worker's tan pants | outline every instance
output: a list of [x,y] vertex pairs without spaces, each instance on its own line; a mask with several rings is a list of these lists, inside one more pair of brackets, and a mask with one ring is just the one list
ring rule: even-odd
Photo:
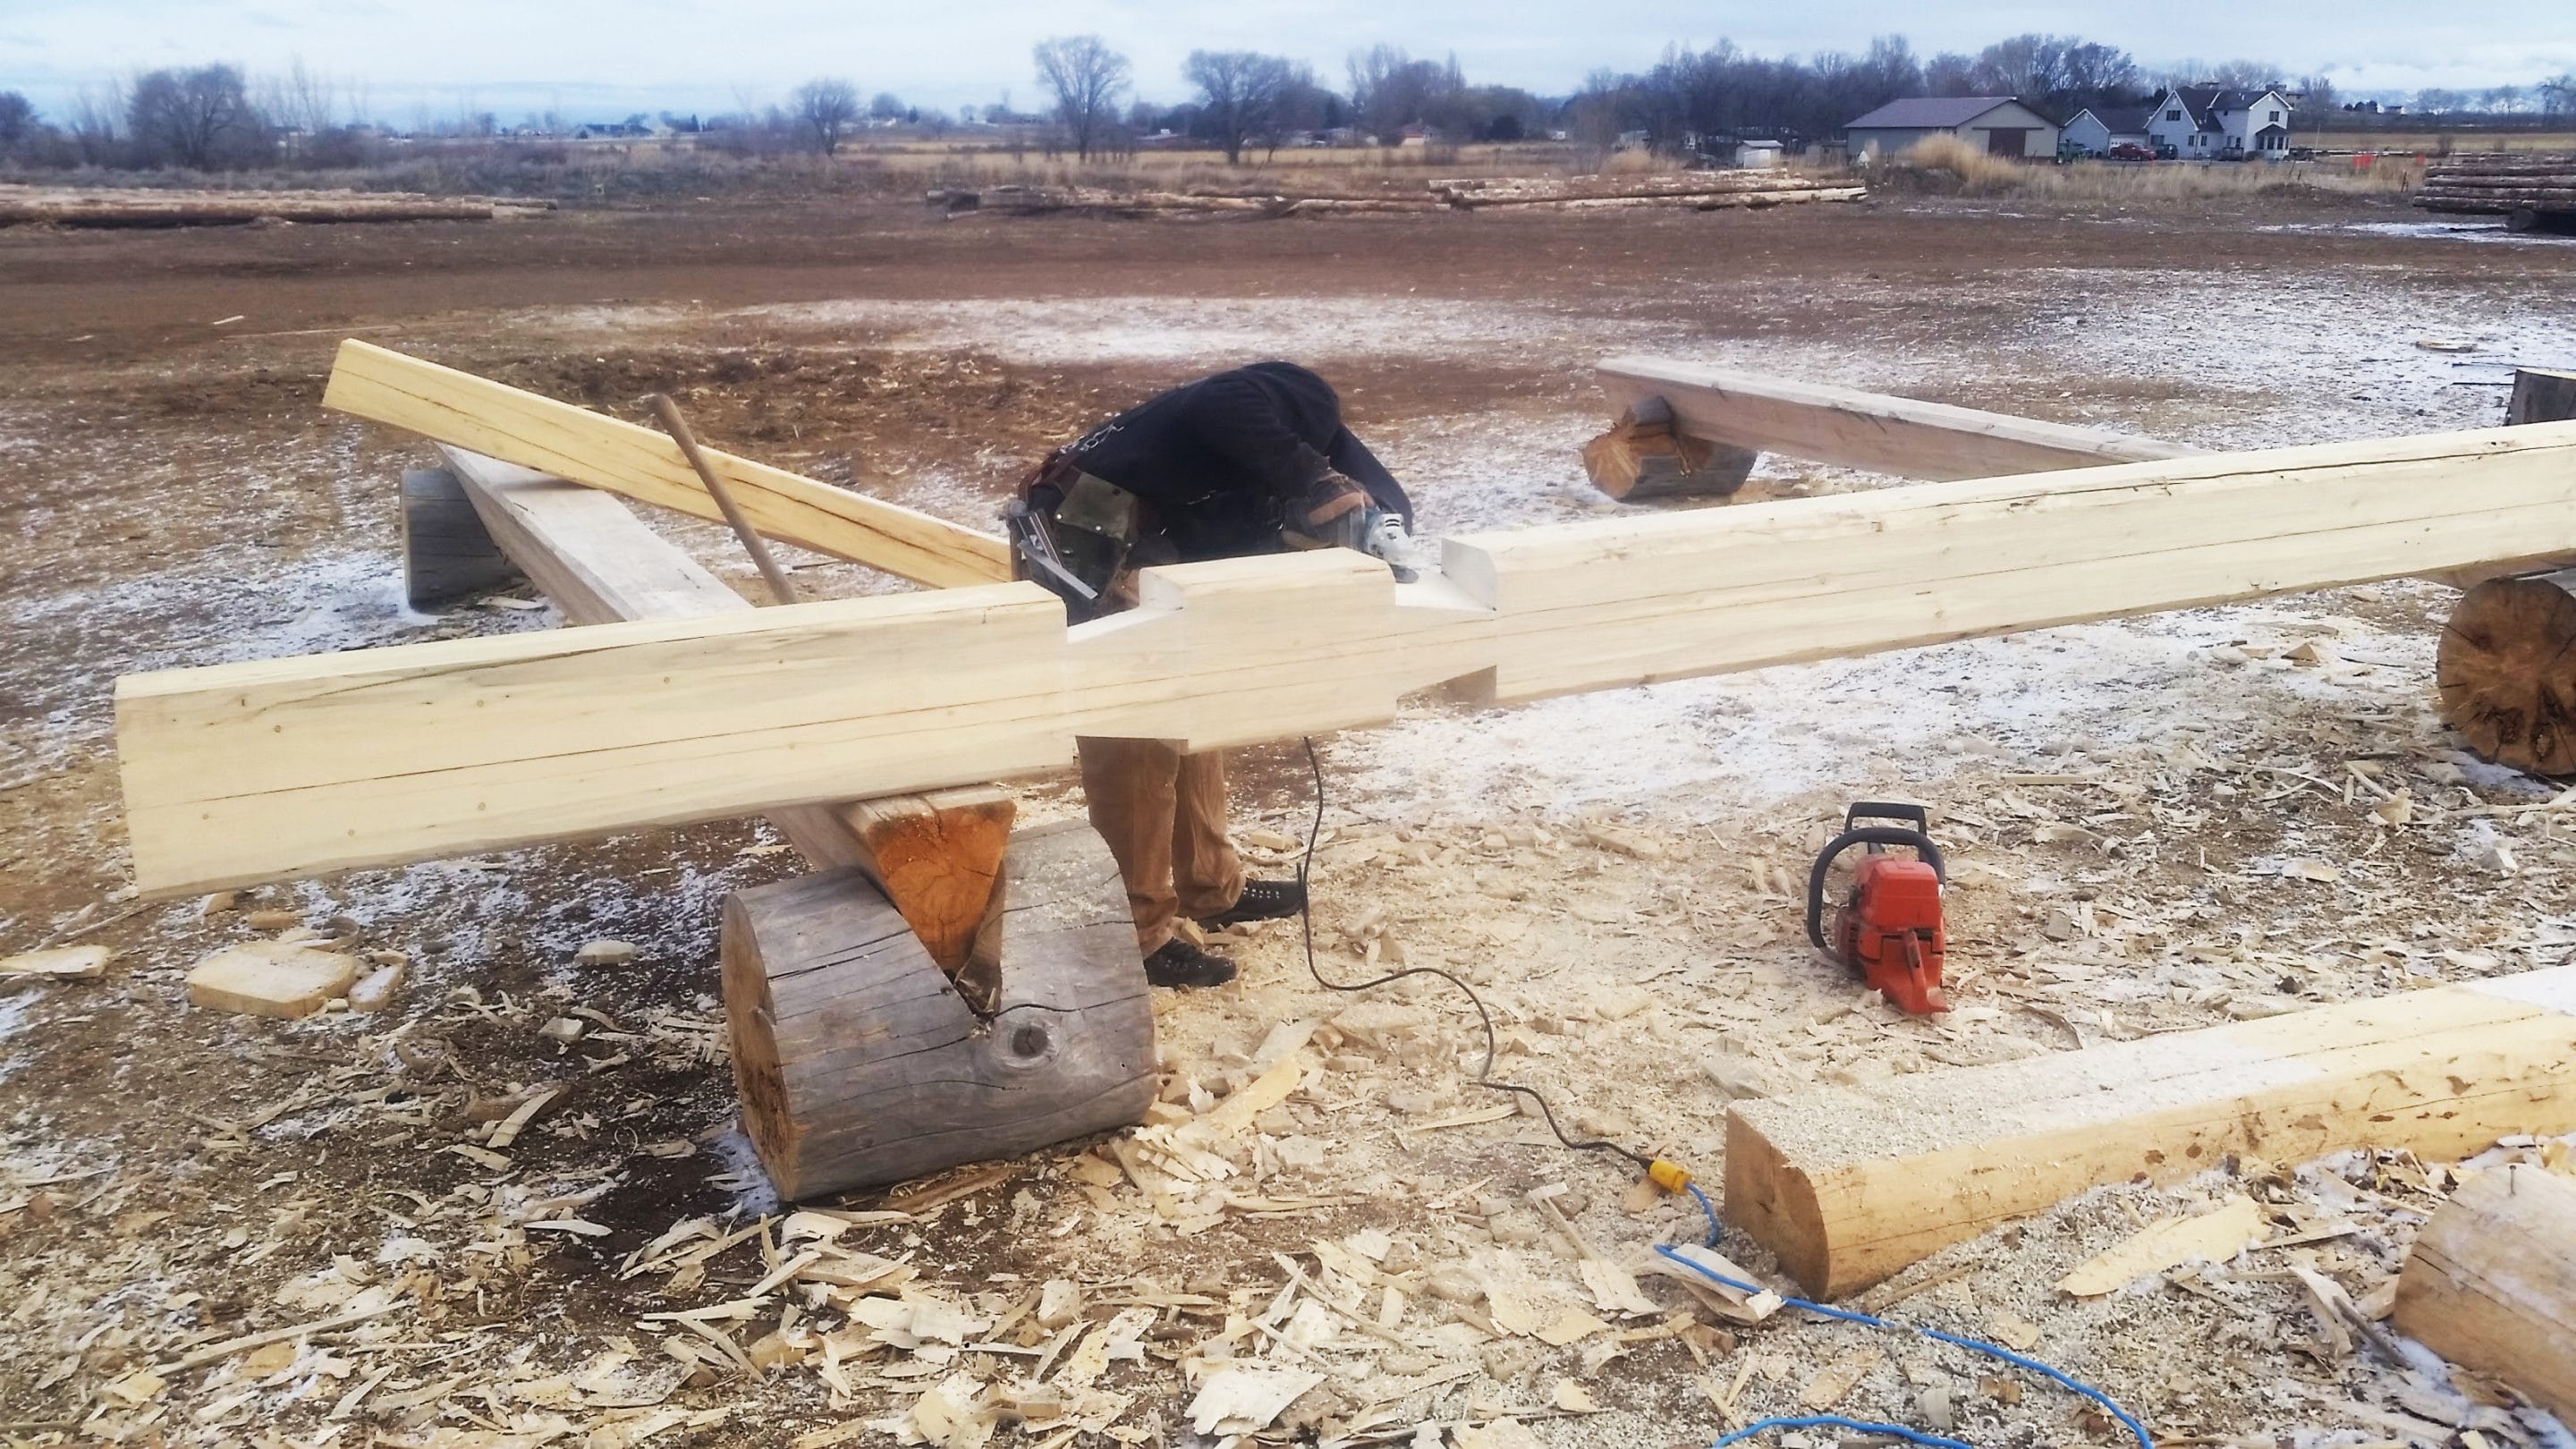
[[1077,742],[1090,819],[1110,848],[1124,879],[1141,949],[1148,955],[1171,940],[1177,916],[1213,916],[1235,905],[1245,884],[1240,862],[1228,836],[1226,788],[1222,753],[1183,754],[1160,741],[1085,737]]

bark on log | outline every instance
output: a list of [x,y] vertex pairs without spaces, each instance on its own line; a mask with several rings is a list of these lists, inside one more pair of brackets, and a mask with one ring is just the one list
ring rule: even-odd
[[2576,1271],[2576,1184],[2536,1167],[2506,1167],[2481,1172],[2465,1181],[2419,1233],[2399,1278],[2392,1324],[2453,1362],[2498,1379],[2562,1418],[2576,1416]]
[[400,493],[400,522],[406,598],[412,609],[427,611],[519,581],[524,577],[491,536],[458,478],[447,469],[414,469],[403,472]]
[[732,1054],[748,1135],[782,1198],[799,1199],[896,1182],[963,1162],[1017,1155],[1076,1136],[1139,1122],[1153,1096],[1153,1018],[1122,881],[1102,839],[1083,822],[1069,821],[1023,833],[1010,846],[1000,933],[998,1010],[975,1013],[881,893],[859,871],[837,871],[740,891],[725,903],[721,953]]
[[1593,484],[1611,498],[1631,501],[1682,494],[1724,496],[1740,488],[1759,458],[1758,452],[1678,433],[1671,407],[1660,398],[1649,397],[1626,408],[1610,430],[1586,443],[1581,451],[1585,469]]
[[2576,773],[2576,600],[2568,590],[2576,575],[2562,573],[2544,576],[2492,578],[2471,588],[2454,608],[2437,647],[2437,692],[2441,716],[2481,758],[2543,776]]

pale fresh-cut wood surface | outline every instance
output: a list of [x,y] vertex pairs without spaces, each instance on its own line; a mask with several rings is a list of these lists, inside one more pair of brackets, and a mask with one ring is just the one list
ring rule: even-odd
[[1857,1291],[1942,1248],[2096,1186],[2145,1175],[2167,1183],[2205,1172],[2233,1152],[2293,1163],[2351,1147],[2409,1148],[2429,1159],[2458,1157],[2515,1132],[2576,1131],[2576,968],[2565,967],[1997,1064],[1908,1075],[1860,1087],[1821,1087],[1729,1108],[1725,1216],[1772,1250],[1803,1287],[1828,1299]]
[[[672,438],[657,431],[354,339],[341,343],[323,405],[547,474],[719,522],[723,515]],[[917,583],[940,586],[1006,581],[1012,576],[1007,546],[1000,537],[717,450],[704,453],[760,534],[877,568]]]
[[2162,461],[1563,525],[1450,540],[1443,576],[1400,586],[1372,559],[1331,551],[1185,565],[1148,574],[1139,610],[1067,631],[1054,596],[1026,583],[794,606],[726,617],[412,646],[127,677],[118,686],[119,746],[139,881],[169,893],[811,802],[978,782],[1061,765],[1076,734],[1158,738],[1201,749],[1384,722],[1403,692],[1466,678],[1506,702],[2340,585],[2494,560],[2576,553],[2576,422]]
[[1673,409],[1685,434],[1747,449],[1914,478],[1962,479],[2188,456],[2198,450],[2153,439],[1726,369],[1631,354],[1598,364],[1600,383],[1615,408],[1659,396]]

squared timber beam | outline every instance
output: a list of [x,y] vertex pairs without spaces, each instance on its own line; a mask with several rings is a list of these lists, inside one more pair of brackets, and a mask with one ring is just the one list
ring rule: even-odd
[[2135,1179],[2172,1182],[2208,1171],[2233,1153],[2293,1164],[2352,1147],[2407,1148],[2436,1161],[2469,1155],[2512,1133],[2559,1134],[2576,1128],[2576,968],[2563,967],[1996,1064],[1934,1071],[1855,1088],[1821,1087],[1729,1108],[1724,1215],[1780,1256],[1783,1267],[1816,1298],[1831,1299],[1859,1290],[1940,1249],[2099,1185]]
[[1920,479],[1957,480],[2186,457],[2200,450],[2157,440],[1825,385],[1634,355],[1613,358],[1597,365],[1600,382],[1614,406],[1625,409],[1654,397],[1670,406],[1684,435],[1760,452]]
[[1166,739],[1201,750],[1386,721],[1404,692],[1467,678],[1497,703],[1892,649],[2576,551],[2576,422],[2222,455],[1788,500],[1690,514],[1617,518],[1449,540],[1442,577],[1397,586],[1381,563],[1345,549],[1184,565],[1148,573],[1139,610],[1068,630],[1055,596],[1028,582],[799,605],[728,616],[436,643],[125,677],[117,685],[118,746],[139,884],[161,894],[1007,777],[1065,765],[1076,735]]
[[[574,625],[748,614],[754,605],[649,527],[615,496],[442,444],[450,476],[501,551],[542,588]],[[930,958],[953,975],[967,970],[992,912],[999,908],[998,881],[1017,805],[1007,793],[992,786],[970,786],[863,801],[783,806],[767,817],[816,868],[855,867],[873,880],[919,937]],[[999,963],[977,959],[979,969]]]
[[[676,444],[664,433],[353,339],[341,343],[323,405],[540,472],[721,523],[723,515]],[[871,497],[709,448],[703,454],[733,492],[754,528],[765,535],[936,587],[1007,581],[1012,574],[1004,540]]]

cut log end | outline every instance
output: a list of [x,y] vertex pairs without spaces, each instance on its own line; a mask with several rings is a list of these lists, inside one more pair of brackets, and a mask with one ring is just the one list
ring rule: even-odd
[[406,596],[411,608],[428,611],[520,581],[522,574],[493,539],[460,480],[448,469],[415,469],[403,473],[400,494],[400,520]]
[[1611,429],[1586,443],[1581,453],[1587,475],[1598,489],[1615,499],[1630,500],[1673,495],[1725,496],[1741,488],[1758,459],[1758,453],[1707,439],[1687,436],[1677,429],[1672,409],[1661,398],[1647,397],[1625,410]]
[[2490,579],[2464,594],[2444,629],[2437,652],[2437,691],[2441,716],[2481,758],[2540,775],[2576,774],[2576,600],[2555,576]]

